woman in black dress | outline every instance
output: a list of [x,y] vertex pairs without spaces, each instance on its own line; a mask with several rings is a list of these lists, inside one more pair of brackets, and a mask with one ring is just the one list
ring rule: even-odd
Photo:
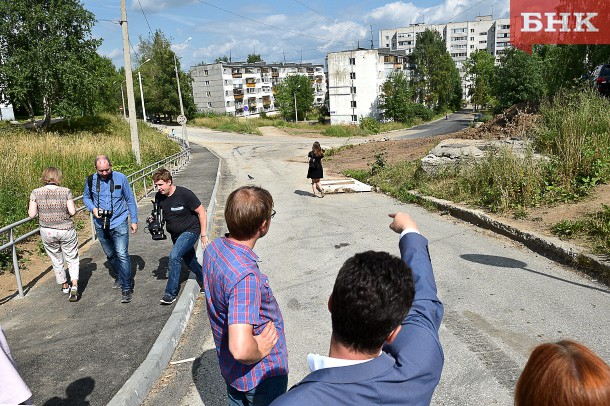
[[[324,195],[323,191],[320,185],[320,181],[323,177],[323,169],[321,161],[324,156],[324,151],[321,147],[319,142],[315,141],[313,145],[312,149],[308,154],[309,167],[307,175],[307,178],[311,179],[313,197],[320,196],[318,197],[323,197]],[[320,192],[319,196],[316,192],[316,190]]]

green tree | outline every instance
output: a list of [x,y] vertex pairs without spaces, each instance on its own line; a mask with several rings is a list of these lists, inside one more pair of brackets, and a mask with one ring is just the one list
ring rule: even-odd
[[464,63],[465,78],[469,84],[468,94],[474,106],[476,112],[478,106],[483,106],[492,102],[491,91],[492,79],[494,72],[494,56],[485,50],[476,50]]
[[[157,30],[151,38],[147,39],[140,38],[140,45],[141,55],[139,61],[146,110],[148,115],[156,115],[160,114],[167,115],[170,119],[180,114],[180,102],[176,80],[175,67],[179,74],[180,87],[185,113],[190,118],[197,112],[192,93],[192,79],[189,74],[182,72],[179,59],[172,50],[170,41],[166,39],[162,31]],[[137,78],[134,82],[135,91],[139,93],[139,86]],[[141,117],[141,108],[140,103],[136,103],[139,113]]]
[[413,118],[414,112],[412,106],[412,101],[413,93],[406,75],[401,71],[393,71],[382,85],[379,106],[382,118],[400,122],[408,122]]
[[314,99],[314,93],[309,78],[303,75],[290,75],[277,85],[275,96],[275,105],[280,111],[283,118],[287,120],[292,120],[295,116],[295,100],[296,100],[298,120],[303,120],[312,108]]
[[546,93],[546,89],[542,73],[542,62],[540,56],[535,52],[530,55],[522,51],[515,48],[509,48],[500,60],[500,64],[496,69],[493,78],[493,92],[498,102],[498,108],[503,109],[517,103],[528,101],[535,102],[542,100]]
[[219,57],[215,59],[214,63],[225,62],[229,62],[229,57],[225,55],[221,56],[223,57]]
[[92,39],[91,32],[95,19],[92,13],[84,9],[79,0],[12,0],[0,2],[0,80],[5,87],[5,93],[12,103],[25,108],[33,121],[35,111],[42,109],[44,114],[43,127],[49,125],[54,108],[60,114],[68,115],[80,110],[77,103],[88,97],[83,92],[91,89],[91,78],[96,73],[88,70],[96,64],[96,50],[102,40]]
[[260,54],[248,54],[247,61],[247,63],[263,62]]
[[436,30],[427,30],[417,35],[417,41],[412,55],[415,66],[413,74],[413,83],[416,99],[430,107],[438,110],[453,107],[456,99],[461,99],[461,85],[458,71],[449,53],[447,52],[445,42]]
[[559,92],[561,88],[570,88],[575,86],[580,82],[580,78],[592,71],[594,67],[601,64],[610,62],[610,45],[543,45],[545,46],[536,47],[536,51],[542,59],[542,74],[548,90],[548,94],[552,96]]

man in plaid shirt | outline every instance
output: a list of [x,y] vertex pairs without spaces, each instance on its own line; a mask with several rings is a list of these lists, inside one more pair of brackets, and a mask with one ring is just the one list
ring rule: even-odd
[[272,197],[268,191],[259,187],[247,186],[233,191],[228,198],[225,209],[225,218],[229,234],[216,239],[205,249],[203,259],[203,273],[208,315],[211,324],[222,376],[226,380],[229,405],[268,405],[287,390],[288,361],[283,319],[278,305],[269,286],[268,278],[260,271],[257,264],[258,258],[253,249],[257,240],[267,234],[274,213]]

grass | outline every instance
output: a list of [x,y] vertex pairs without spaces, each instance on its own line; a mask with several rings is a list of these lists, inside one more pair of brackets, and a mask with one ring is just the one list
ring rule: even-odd
[[[520,218],[527,216],[527,210],[536,207],[576,201],[586,196],[597,184],[610,182],[610,101],[594,92],[583,91],[570,94],[564,92],[541,106],[542,121],[532,134],[530,150],[523,157],[516,156],[507,149],[494,150],[483,160],[463,162],[434,175],[426,175],[421,168],[419,161],[385,165],[383,158],[378,156],[368,171],[346,171],[349,175],[369,184],[379,187],[382,191],[404,201],[410,202],[414,200],[407,190],[417,189],[423,194],[457,202],[467,203],[498,213],[512,212],[515,217]],[[554,228],[555,232],[563,238],[586,232],[599,252],[610,253],[610,209],[606,205],[601,213],[594,213],[582,221],[558,223]],[[535,152],[543,154],[546,158],[537,158]]]
[[[209,128],[221,131],[261,135],[259,127],[273,126],[284,130],[289,133],[291,129],[314,131],[319,131],[321,135],[335,137],[363,137],[380,132],[384,132],[408,128],[409,126],[420,124],[422,121],[418,119],[412,123],[407,124],[398,122],[379,123],[379,130],[375,131],[362,128],[356,125],[333,125],[310,121],[304,122],[290,122],[276,116],[270,116],[258,118],[247,118],[228,115],[201,114],[189,122],[189,125]],[[294,133],[299,134],[296,130]]]
[[596,253],[605,254],[610,253],[610,206],[602,204],[602,210],[587,215],[584,219],[572,221],[568,220],[557,223],[552,227],[552,232],[556,235],[563,239],[580,238],[589,240],[593,246]]
[[[71,189],[74,197],[81,196],[86,176],[94,171],[93,163],[96,155],[105,153],[113,160],[113,169],[128,174],[139,168],[132,153],[129,124],[120,118],[108,115],[94,117],[85,117],[58,123],[51,126],[48,132],[37,132],[6,123],[0,124],[0,152],[5,170],[0,173],[0,228],[27,217],[27,210],[30,192],[35,188],[40,186],[40,179],[43,169],[49,166],[55,166],[62,170],[64,178],[63,185]],[[138,128],[141,151],[142,167],[179,151],[179,146],[159,132],[140,122]],[[29,222],[22,226],[20,233],[37,226],[35,222]],[[0,241],[3,245],[6,236],[2,234]],[[0,255],[6,254],[6,249]]]

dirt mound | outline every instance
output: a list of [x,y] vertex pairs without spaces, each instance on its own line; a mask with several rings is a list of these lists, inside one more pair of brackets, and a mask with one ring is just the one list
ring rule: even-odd
[[507,138],[516,139],[522,139],[531,132],[533,128],[540,119],[539,108],[539,104],[527,103],[521,103],[512,106],[485,123],[475,128],[468,128],[454,134],[452,138],[479,139],[503,139]]

